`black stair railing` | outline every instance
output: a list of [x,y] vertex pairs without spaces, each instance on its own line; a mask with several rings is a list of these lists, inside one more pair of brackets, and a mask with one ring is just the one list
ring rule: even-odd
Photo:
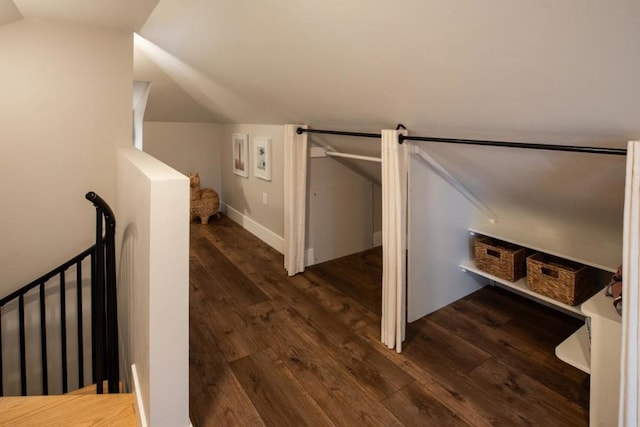
[[[96,255],[94,259],[95,265],[95,287],[92,287],[92,299],[94,303],[92,311],[93,326],[92,331],[92,347],[94,351],[93,364],[94,381],[99,394],[103,393],[103,381],[108,380],[108,393],[117,393],[119,388],[118,333],[117,310],[117,299],[115,261],[115,229],[116,223],[115,216],[107,203],[93,191],[86,194],[86,198],[93,203],[96,209]],[[103,237],[103,217],[105,229]]]
[[42,394],[49,395],[49,360],[47,333],[47,312],[56,313],[56,310],[47,310],[46,290],[58,287],[59,299],[60,344],[61,352],[60,356],[62,393],[68,392],[68,381],[69,371],[67,349],[67,297],[67,271],[75,267],[77,328],[78,386],[82,387],[86,386],[84,375],[84,340],[83,309],[82,305],[83,293],[82,263],[89,257],[91,269],[91,315],[92,381],[96,383],[97,393],[103,393],[103,381],[107,381],[109,394],[119,392],[118,330],[117,315],[117,299],[115,267],[115,217],[111,209],[103,199],[92,191],[85,196],[96,207],[96,244],[49,272],[0,300],[0,396],[4,396],[3,365],[2,308],[17,301],[19,346],[20,393],[24,396],[28,395],[27,376],[27,355],[25,313],[25,296],[32,296],[31,291],[38,287],[40,319],[39,323]]

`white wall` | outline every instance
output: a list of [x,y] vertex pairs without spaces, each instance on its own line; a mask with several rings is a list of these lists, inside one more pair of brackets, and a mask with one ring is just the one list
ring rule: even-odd
[[433,170],[411,155],[409,163],[408,259],[407,312],[407,321],[412,322],[478,289],[486,284],[486,280],[462,272],[459,266],[460,262],[468,260],[472,254],[468,227],[482,216],[472,204]]
[[[265,240],[264,233],[270,234],[272,239],[281,241],[284,234],[284,154],[283,147],[284,127],[280,125],[226,124],[222,126],[222,189],[221,198],[225,205],[236,212],[230,215],[241,215],[257,229],[264,228],[265,230],[256,232]],[[254,164],[253,149],[253,141],[255,137],[271,137],[272,181],[265,181],[255,177],[253,171]],[[232,167],[232,137],[234,133],[248,134],[250,158],[249,163],[249,178],[234,175]],[[263,193],[266,193],[267,203],[263,204]],[[268,242],[273,246],[276,244],[272,241]]]
[[311,265],[365,250],[373,247],[375,207],[374,198],[374,183],[332,157],[309,158],[308,171],[307,215],[307,234],[306,238],[307,260],[306,265]]
[[381,185],[374,183],[373,192],[373,219],[374,241],[374,245],[377,246],[382,245],[382,192]]
[[145,122],[144,124],[144,133],[143,150],[159,160],[186,175],[190,172],[199,172],[202,188],[212,188],[220,194],[222,188],[221,153],[221,125],[212,123],[160,122]]
[[0,231],[3,243],[0,247],[0,295],[5,295],[55,267],[90,246],[94,239],[95,209],[83,196],[92,189],[110,203],[114,195],[114,148],[131,143],[132,65],[132,34],[117,30],[45,21],[24,20],[0,27],[0,51],[3,57],[0,72],[0,105],[2,153],[0,157],[0,193],[2,197]]
[[[283,251],[284,217],[283,136],[283,125],[225,124],[221,126],[221,155],[222,184],[221,199],[223,203],[223,208],[230,217],[277,250]],[[368,180],[334,159],[310,159],[309,170],[309,188],[350,183],[351,190],[359,194],[363,184],[369,185]],[[253,143],[255,137],[267,137],[271,139],[272,159],[272,181],[266,181],[256,178],[253,171],[255,161],[253,153]],[[249,142],[249,177],[245,178],[234,174],[232,164],[232,137],[234,133],[247,134]],[[381,204],[375,203],[367,203],[366,212],[369,217],[366,222],[368,231],[366,242],[359,245],[361,251],[371,246],[377,216],[381,227],[380,212],[374,213],[374,209],[381,209]],[[331,239],[337,243],[334,253],[338,256],[353,252],[353,246],[340,245],[340,228],[334,227],[325,236],[315,235],[326,243]],[[310,237],[307,231],[307,250]],[[145,127],[145,145],[148,135]],[[265,193],[267,202],[262,202]],[[309,225],[309,214],[306,219]]]
[[127,368],[133,363],[133,387],[136,394],[139,415],[145,419],[143,425],[179,427],[189,425],[188,409],[189,385],[188,334],[189,230],[189,183],[188,178],[135,148],[126,148],[118,151],[116,194],[119,222],[117,226],[120,328],[125,334],[121,339],[123,351],[123,363]]

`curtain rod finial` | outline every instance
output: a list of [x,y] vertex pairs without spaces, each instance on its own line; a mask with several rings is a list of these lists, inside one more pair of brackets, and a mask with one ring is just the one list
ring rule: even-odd
[[298,127],[296,131],[297,134],[300,135],[303,133],[303,129],[300,127]]

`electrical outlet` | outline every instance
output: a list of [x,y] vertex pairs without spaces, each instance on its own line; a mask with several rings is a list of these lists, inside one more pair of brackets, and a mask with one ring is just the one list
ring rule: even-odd
[[267,203],[267,194],[268,193],[264,192],[262,194],[262,202],[265,206]]

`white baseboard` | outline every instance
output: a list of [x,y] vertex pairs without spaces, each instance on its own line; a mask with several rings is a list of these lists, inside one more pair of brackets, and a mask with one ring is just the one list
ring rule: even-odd
[[373,245],[374,247],[381,246],[382,244],[382,231],[377,231],[373,233]]
[[137,372],[135,364],[132,364],[131,368],[131,372],[133,381],[133,390],[135,397],[134,403],[136,416],[137,416],[138,424],[136,425],[143,427],[147,427],[148,423],[146,417],[146,413],[144,409],[144,405],[141,393],[139,381]]
[[[138,376],[135,364],[132,364],[131,369],[132,378],[133,384],[133,393],[135,397],[134,402],[134,408],[136,415],[138,421],[137,426],[144,427],[148,427],[148,423],[146,418],[146,414],[144,411],[144,406],[140,389]],[[192,427],[194,426],[189,418],[189,426]]]
[[224,203],[220,203],[221,211],[234,221],[276,250],[282,254],[284,253],[284,239],[280,236],[238,211]]

